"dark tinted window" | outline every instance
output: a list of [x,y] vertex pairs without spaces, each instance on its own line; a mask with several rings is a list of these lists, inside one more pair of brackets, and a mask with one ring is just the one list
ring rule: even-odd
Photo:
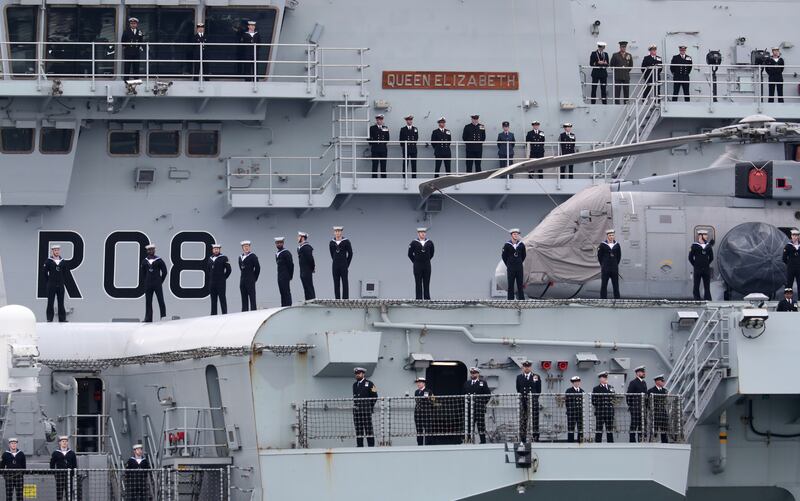
[[180,131],[154,131],[149,133],[148,140],[148,155],[155,156],[175,156],[179,155],[180,149]]
[[109,133],[109,153],[112,155],[139,155],[139,131],[114,131]]
[[[190,72],[191,68],[188,63],[190,46],[185,44],[193,40],[194,30],[195,13],[193,9],[188,9],[160,7],[137,7],[128,9],[126,18],[135,17],[139,19],[139,28],[143,33],[146,42],[163,43],[168,45],[149,45],[150,73],[165,77],[171,77]],[[145,72],[144,64],[140,62],[140,71]]]
[[11,69],[15,75],[35,73],[36,48],[34,44],[30,43],[36,40],[38,6],[16,6],[6,8],[7,20],[6,27],[10,43],[10,58],[17,61],[12,61]]
[[41,130],[40,142],[39,146],[40,152],[45,153],[57,154],[60,153],[68,153],[71,149],[71,145],[74,131],[71,129],[58,129],[50,127],[43,127]]
[[[95,74],[113,74],[116,49],[113,43],[117,42],[116,27],[116,12],[115,8],[85,7],[61,7],[47,6],[46,40],[57,43],[47,44],[47,72],[67,76],[86,76],[91,74],[93,53],[95,62],[94,69]],[[109,45],[101,45],[61,44],[57,42],[109,42]],[[87,61],[76,62],[76,58]]]
[[[276,15],[276,9],[237,8],[223,7],[207,7],[205,21],[207,34],[209,42],[220,43],[237,44],[241,33],[247,30],[247,20],[256,21],[256,30],[260,35],[262,44],[271,43]],[[252,46],[248,47],[243,45],[242,47],[209,46],[203,54],[209,60],[237,60],[252,59]],[[244,71],[244,65],[237,63],[211,62],[207,73],[221,75],[238,75]],[[267,47],[259,47],[257,51],[258,60],[263,61],[269,59],[269,52]],[[266,63],[260,63],[258,67],[258,74],[262,75],[266,74]],[[249,71],[252,75],[252,65]]]
[[2,128],[0,131],[0,146],[3,153],[30,153],[33,149],[34,129],[26,128]]
[[217,156],[219,152],[219,135],[218,131],[192,131],[188,133],[187,145],[187,154],[193,156]]

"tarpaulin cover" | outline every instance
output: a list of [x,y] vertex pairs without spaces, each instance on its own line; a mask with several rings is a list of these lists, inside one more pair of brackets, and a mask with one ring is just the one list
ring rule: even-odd
[[745,294],[760,292],[770,297],[785,283],[785,266],[782,260],[782,253],[788,237],[780,230],[770,224],[759,222],[748,222],[736,226],[725,235],[717,251],[721,276],[728,286],[737,292]]

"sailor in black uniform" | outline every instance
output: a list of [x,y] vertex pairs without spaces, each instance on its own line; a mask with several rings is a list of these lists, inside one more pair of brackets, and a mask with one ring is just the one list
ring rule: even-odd
[[513,163],[515,142],[515,135],[509,130],[510,124],[508,121],[502,121],[502,131],[498,134],[497,139],[498,158],[500,159],[499,164],[499,168],[507,167]]
[[343,226],[333,226],[334,237],[329,244],[329,248],[332,261],[332,270],[334,286],[335,299],[349,299],[349,289],[348,270],[353,257],[353,252],[351,243],[348,238],[343,237]]
[[357,447],[364,447],[364,437],[366,437],[368,447],[374,447],[375,443],[372,416],[378,395],[376,386],[369,380],[365,378],[366,369],[362,367],[357,367],[354,369],[355,381],[352,388],[353,392],[353,418],[356,436],[356,443]]
[[[502,260],[506,266],[507,270],[507,299],[512,300],[516,299],[521,300],[525,300],[524,287],[524,280],[523,265],[526,258],[526,248],[524,243],[520,239],[520,230],[517,228],[510,229],[511,239],[504,244],[501,254]],[[515,286],[516,288],[516,297],[515,294]]]
[[798,289],[800,292],[800,231],[796,228],[791,228],[791,239],[784,247],[782,259],[786,266],[786,280],[785,287],[789,288],[793,288],[796,280],[798,285]]
[[607,104],[607,83],[609,60],[609,54],[605,52],[606,42],[597,42],[597,50],[593,51],[590,56],[590,65],[592,68],[591,74],[592,84],[590,104],[595,104],[598,85],[600,89],[602,104]]
[[417,166],[417,142],[419,138],[419,133],[417,128],[413,124],[414,115],[409,115],[405,117],[406,125],[400,129],[399,135],[403,156],[403,174],[407,175],[410,166],[411,178],[416,178]]
[[162,285],[167,277],[167,267],[164,261],[154,253],[156,248],[154,244],[149,244],[145,247],[147,254],[142,260],[140,267],[140,275],[145,287],[145,315],[144,322],[153,322],[153,316],[152,300],[154,293],[157,299],[161,318],[166,317],[166,308],[163,293]]
[[[18,439],[13,437],[8,439],[8,448],[2,455],[0,459],[0,469],[7,470],[26,470],[26,457],[24,453],[18,449]],[[24,480],[23,473],[19,471],[10,472],[4,473],[6,501],[23,501],[23,490]]]
[[415,400],[414,419],[417,437],[417,442],[418,446],[427,445],[433,444],[433,435],[436,431],[433,427],[433,416],[434,408],[433,404],[435,400],[433,393],[426,387],[426,379],[423,377],[418,377],[415,381],[417,388],[414,393]]
[[531,371],[532,363],[528,360],[522,361],[522,373],[517,376],[516,381],[516,388],[517,392],[520,396],[519,405],[519,426],[520,442],[527,442],[528,419],[530,414],[532,420],[532,441],[537,442],[539,438],[539,394],[541,394],[541,382],[540,377]]
[[[576,149],[575,147],[576,137],[572,130],[573,124],[568,122],[562,125],[564,132],[561,133],[559,137],[559,151],[560,155],[566,155],[575,153]],[[573,179],[573,164],[560,166],[560,178],[566,178]],[[568,176],[564,174],[568,172]]]
[[256,30],[256,22],[251,20],[247,22],[247,31],[240,31],[239,39],[240,49],[239,47],[240,73],[247,79],[252,79],[255,75],[255,70],[254,63],[257,58],[257,45],[261,43],[260,35]]
[[135,79],[139,73],[139,60],[145,49],[143,44],[144,42],[144,36],[142,31],[138,29],[139,21],[136,17],[132,17],[128,19],[129,27],[125,29],[121,37],[121,42],[123,49],[123,56],[124,60],[123,69],[123,74],[126,81]]
[[143,453],[143,448],[142,444],[135,444],[133,447],[133,454],[126,462],[125,467],[127,471],[125,473],[125,486],[127,495],[125,499],[128,501],[148,501],[148,481],[149,471],[152,467],[148,459]]
[[659,434],[661,443],[668,443],[668,433],[670,430],[668,414],[668,398],[669,392],[665,385],[665,377],[662,373],[654,378],[654,386],[648,390],[648,397],[652,406],[653,414],[653,431]]
[[642,95],[645,99],[653,90],[654,96],[658,97],[658,86],[662,77],[663,67],[663,62],[661,57],[657,55],[657,47],[654,43],[649,46],[649,54],[643,58],[641,66],[642,72],[642,80],[646,86]]
[[780,54],[780,48],[776,47],[773,47],[771,57],[766,59],[765,63],[765,67],[768,77],[768,93],[769,95],[768,102],[773,103],[773,95],[777,95],[777,100],[780,104],[784,102],[783,93],[783,75],[785,64],[783,59]]
[[284,249],[285,237],[274,237],[276,252],[275,256],[277,268],[277,279],[278,287],[281,299],[281,307],[291,306],[292,302],[290,283],[293,278],[294,268],[294,264],[292,256],[288,249]]
[[[540,121],[535,121],[531,123],[532,129],[526,135],[526,143],[530,144],[529,157],[532,159],[543,158],[545,151],[545,134],[540,128]],[[543,178],[543,169],[537,169],[536,171],[539,179]],[[533,178],[534,174],[529,174],[529,178]]]
[[304,298],[306,301],[315,299],[315,292],[313,282],[313,275],[315,272],[315,263],[313,255],[313,248],[308,242],[308,233],[302,231],[298,233],[298,247],[297,252],[300,277],[304,292]]
[[219,302],[222,314],[227,314],[226,287],[226,282],[232,271],[232,269],[227,256],[221,254],[221,245],[216,243],[212,245],[212,253],[207,262],[207,271],[209,279],[209,287],[211,302],[211,315],[217,315],[217,302]]
[[474,164],[475,172],[481,172],[481,162],[483,147],[483,143],[486,139],[486,132],[484,124],[479,123],[479,114],[472,114],[470,123],[464,126],[462,134],[462,139],[465,143],[466,159],[466,172],[471,174]]
[[452,154],[450,145],[451,139],[451,134],[450,130],[445,128],[446,122],[445,117],[440,117],[438,121],[438,128],[433,131],[431,135],[431,141],[434,150],[435,164],[435,177],[438,177],[440,168],[443,164],[445,169],[446,173],[450,174],[451,158]]
[[71,488],[75,472],[74,470],[78,467],[76,454],[68,446],[69,436],[59,436],[59,448],[53,451],[49,465],[50,469],[55,470],[70,470],[68,471],[55,471],[56,495],[57,501],[60,501],[72,498]]
[[581,379],[579,376],[574,376],[570,378],[572,385],[565,392],[565,404],[567,420],[567,442],[575,442],[575,430],[577,430],[577,438],[578,442],[582,442],[584,425],[583,416],[583,398],[585,391],[580,387]]
[[696,301],[701,299],[699,288],[702,279],[704,287],[704,292],[703,299],[707,301],[711,301],[710,284],[710,276],[711,264],[714,258],[712,243],[708,243],[708,231],[701,229],[697,231],[697,241],[692,244],[689,253],[688,259],[693,268],[693,296]]
[[240,271],[240,289],[242,308],[243,312],[256,310],[256,283],[260,274],[260,265],[257,255],[251,252],[251,241],[246,240],[241,242],[242,253],[238,259],[238,263]]
[[614,299],[620,299],[619,280],[619,264],[621,260],[621,248],[618,242],[615,241],[615,233],[613,229],[606,230],[607,239],[598,246],[597,258],[601,268],[601,289],[600,296],[603,300],[607,298],[607,291],[608,281],[611,280]]
[[427,228],[421,227],[417,229],[418,238],[410,243],[408,251],[408,257],[413,264],[413,271],[415,282],[415,296],[417,300],[430,300],[431,261],[434,256],[434,243],[426,238],[427,232]]
[[471,398],[471,405],[468,404],[469,415],[467,421],[469,428],[466,433],[472,438],[474,429],[473,426],[477,428],[481,445],[486,443],[485,418],[486,408],[490,398],[491,390],[486,381],[480,378],[480,369],[476,367],[470,367],[470,379],[464,383],[463,389],[463,393],[467,398]]
[[206,70],[207,66],[206,60],[205,45],[207,38],[205,35],[205,26],[203,22],[199,22],[196,26],[196,32],[193,37],[192,56],[192,75],[194,76],[194,80],[198,80],[202,74],[202,79],[207,79],[208,75]]
[[389,128],[384,125],[384,115],[380,114],[375,117],[376,123],[369,128],[369,142],[371,151],[372,165],[372,177],[377,179],[379,170],[381,178],[387,178],[387,143],[390,139],[390,135]]
[[69,272],[70,261],[62,259],[60,255],[61,249],[61,245],[51,245],[51,254],[43,265],[44,274],[46,278],[46,287],[47,299],[46,314],[47,322],[52,322],[54,318],[54,303],[57,297],[58,311],[58,322],[66,322],[66,312],[64,302],[66,277]]
[[636,377],[630,381],[627,390],[626,401],[630,415],[630,434],[629,438],[630,442],[641,442],[643,429],[643,409],[644,399],[648,389],[645,380],[645,366],[640,366],[635,368],[635,373]]
[[784,298],[777,303],[776,311],[781,312],[798,312],[797,304],[793,297],[793,289],[789,287],[784,289]]
[[674,55],[671,60],[670,67],[670,71],[673,77],[673,90],[672,101],[677,101],[679,93],[682,91],[684,95],[684,101],[690,101],[689,89],[690,85],[690,75],[692,68],[692,57],[686,54],[687,45],[679,45],[679,54]]
[[602,442],[603,430],[605,427],[606,435],[606,440],[609,444],[614,442],[614,420],[615,416],[614,405],[614,391],[612,386],[608,384],[608,372],[604,371],[598,374],[599,384],[592,389],[591,402],[593,406],[596,420],[595,439],[596,444]]

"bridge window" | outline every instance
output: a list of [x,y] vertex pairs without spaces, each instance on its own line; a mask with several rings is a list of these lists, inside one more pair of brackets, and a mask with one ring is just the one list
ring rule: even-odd
[[180,152],[180,131],[151,131],[148,136],[148,155],[153,156],[167,156],[171,157],[178,156]]
[[[146,42],[166,44],[149,46],[150,74],[155,74],[161,77],[170,78],[191,73],[191,66],[187,60],[191,58],[191,46],[185,45],[193,40],[195,21],[195,9],[158,7],[136,7],[127,9],[126,19],[134,16],[139,19],[139,27],[144,32]],[[145,72],[144,64],[140,62],[140,71]]]
[[111,131],[109,134],[109,154],[113,156],[132,156],[139,155],[140,141],[140,135],[139,131]]
[[31,153],[33,150],[34,128],[13,128],[9,127],[0,129],[0,149],[3,153],[18,154]]
[[65,154],[71,152],[72,141],[74,133],[74,129],[60,129],[52,127],[43,127],[41,130],[39,148],[40,152],[44,154]]
[[[272,42],[277,10],[273,8],[207,7],[205,11],[205,21],[209,42],[217,43],[236,44],[241,33],[247,30],[247,20],[256,21],[256,29],[261,38],[261,43],[266,44]],[[209,46],[205,52],[206,59],[216,61],[252,59],[253,55],[252,48],[231,46]],[[238,75],[244,73],[246,66],[238,63],[218,62],[211,62],[209,66],[208,74],[225,75]],[[258,61],[265,61],[269,59],[269,51],[267,47],[258,47],[257,52]],[[257,70],[259,75],[266,75],[267,63],[260,63]],[[252,66],[247,73],[252,74]]]
[[191,131],[188,133],[187,146],[187,156],[210,157],[216,157],[219,153],[219,131]]
[[35,74],[36,45],[37,21],[38,6],[9,6],[6,10],[8,39],[10,43],[11,72],[16,76],[29,75]]
[[[116,56],[116,9],[111,7],[59,7],[49,6],[47,10],[46,37],[48,43],[46,49],[47,62],[46,72],[66,77],[75,77],[90,76],[93,69],[95,75],[114,75],[114,64],[113,60]],[[86,44],[66,44],[57,42],[87,42]],[[102,44],[93,46],[90,42],[108,42],[108,45]]]

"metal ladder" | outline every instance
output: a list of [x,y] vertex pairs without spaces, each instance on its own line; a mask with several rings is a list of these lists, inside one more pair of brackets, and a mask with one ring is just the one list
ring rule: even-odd
[[[606,141],[607,146],[616,146],[625,145],[647,140],[649,136],[661,118],[658,96],[659,91],[658,87],[652,88],[648,96],[643,96],[647,86],[642,78],[633,86],[633,93],[612,127]],[[609,163],[605,174],[607,178],[624,180],[632,167],[637,157],[636,155],[614,158]]]
[[698,318],[667,382],[670,393],[682,397],[682,416],[685,436],[689,437],[706,409],[721,381],[728,376],[729,360],[729,337],[731,313],[731,307],[708,307]]
[[341,173],[344,168],[354,173],[356,169],[357,158],[363,156],[358,150],[364,147],[364,140],[369,138],[370,110],[370,105],[363,102],[351,102],[346,94],[343,103],[335,105],[332,112],[332,139],[336,147],[335,158],[337,177],[337,186],[340,186]]

